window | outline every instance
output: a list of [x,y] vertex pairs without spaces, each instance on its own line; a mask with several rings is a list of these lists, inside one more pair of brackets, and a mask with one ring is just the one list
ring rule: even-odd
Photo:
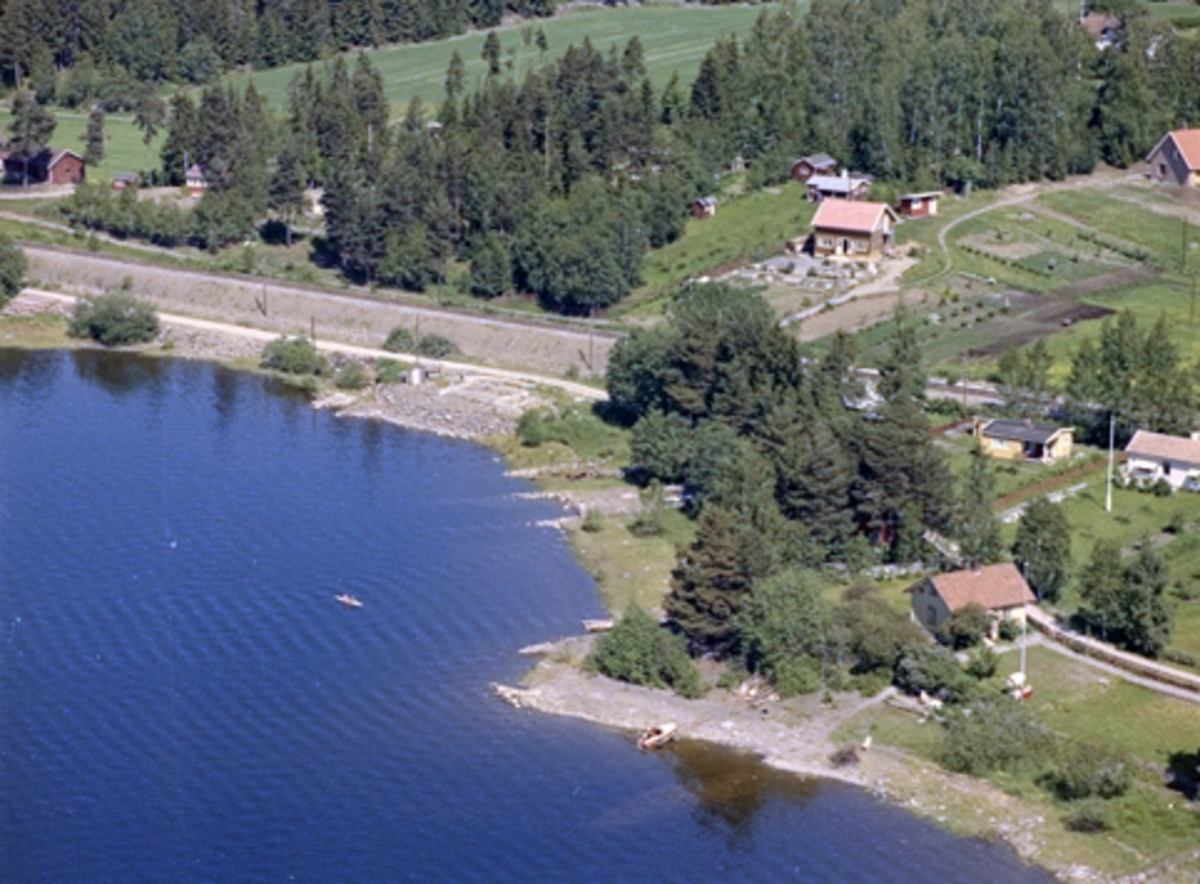
[[931,626],[936,625],[936,608],[932,605],[928,605],[926,615],[927,623]]

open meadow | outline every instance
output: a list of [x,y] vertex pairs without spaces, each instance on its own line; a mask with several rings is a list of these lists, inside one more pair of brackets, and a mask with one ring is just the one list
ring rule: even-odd
[[683,234],[677,240],[651,252],[646,259],[642,272],[642,285],[614,311],[614,315],[645,315],[660,312],[662,307],[661,295],[686,278],[709,273],[742,258],[758,260],[781,252],[785,242],[806,232],[816,209],[815,204],[805,201],[803,185],[788,182],[778,187],[767,188],[746,194],[720,193],[717,214],[711,218],[689,219]]
[[[589,39],[595,48],[606,53],[613,44],[621,48],[636,34],[642,42],[648,74],[657,89],[661,89],[677,71],[686,90],[702,58],[719,36],[747,31],[762,11],[762,6],[732,6],[649,6],[618,8],[586,7],[567,11],[551,19],[529,21],[497,30],[506,69],[519,79],[546,60],[560,56],[569,46]],[[386,46],[367,53],[383,78],[393,117],[402,115],[411,99],[418,96],[427,106],[443,101],[445,74],[453,52],[458,51],[465,65],[468,92],[473,91],[485,78],[486,66],[481,54],[486,32],[475,32],[435,42]],[[242,88],[250,78],[275,109],[285,107],[288,83],[304,65],[295,64],[269,70],[232,74],[226,79]],[[550,46],[544,59],[532,38],[538,26],[545,31]]]
[[[160,149],[166,133],[160,132],[148,147],[144,144],[142,133],[134,124],[132,115],[113,114],[106,117],[105,125],[108,138],[106,159],[100,164],[99,178],[111,178],[112,174],[154,170],[160,167]],[[51,148],[71,150],[82,155],[85,149],[85,134],[87,126],[87,114],[77,111],[53,110],[57,125],[51,141]],[[0,108],[0,129],[7,133],[13,119],[7,108]],[[95,169],[88,169],[88,175],[93,180],[97,177]]]

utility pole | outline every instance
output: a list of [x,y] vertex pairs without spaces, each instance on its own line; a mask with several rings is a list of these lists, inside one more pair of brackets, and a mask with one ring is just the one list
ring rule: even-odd
[[1112,507],[1112,485],[1113,479],[1114,457],[1115,425],[1115,413],[1110,410],[1110,428],[1109,451],[1109,457],[1106,488],[1106,502],[1105,507],[1106,513],[1111,513]]
[[1189,321],[1189,325],[1194,326],[1195,322],[1196,290],[1197,292],[1197,275],[1193,273],[1192,280],[1190,306]]

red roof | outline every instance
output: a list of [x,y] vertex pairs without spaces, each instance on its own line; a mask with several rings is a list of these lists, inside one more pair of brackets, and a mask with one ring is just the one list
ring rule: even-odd
[[1187,162],[1191,171],[1200,170],[1200,129],[1180,129],[1171,133],[1181,153]]
[[1200,129],[1179,129],[1168,133],[1155,147],[1150,153],[1147,158],[1157,153],[1167,139],[1172,139],[1187,164],[1190,171],[1200,171]]
[[1167,460],[1179,463],[1200,464],[1200,442],[1186,437],[1179,437],[1138,430],[1125,449],[1127,454],[1159,460]]
[[892,209],[884,203],[866,202],[837,199],[826,199],[821,202],[812,222],[814,229],[825,228],[854,232],[869,233],[877,229],[884,213],[890,214],[894,222],[896,217]]
[[1119,29],[1123,24],[1120,18],[1111,13],[1098,13],[1094,12],[1088,14],[1082,19],[1081,23],[1094,38],[1098,39],[1107,31]]
[[937,575],[931,578],[931,583],[952,612],[975,602],[987,610],[997,610],[1035,602],[1036,598],[1013,563],[1001,563],[982,567],[977,570],[965,570]]

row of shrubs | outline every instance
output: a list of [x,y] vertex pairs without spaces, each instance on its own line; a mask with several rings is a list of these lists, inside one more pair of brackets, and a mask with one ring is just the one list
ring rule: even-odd
[[1080,231],[1075,234],[1083,240],[1099,247],[1123,256],[1131,260],[1153,266],[1152,255],[1145,249],[1116,242],[1089,231]]
[[389,359],[381,359],[376,362],[374,378],[363,363],[356,360],[347,360],[335,369],[328,359],[307,338],[282,336],[264,346],[261,356],[261,367],[298,378],[313,379],[320,377],[332,377],[333,383],[340,389],[354,390],[363,389],[372,383],[387,384],[399,382],[403,377],[406,366],[401,362]]
[[383,344],[383,349],[393,352],[410,353],[428,358],[441,359],[452,355],[457,352],[457,347],[448,339],[443,336],[435,334],[420,335],[404,327],[395,327],[389,334]]
[[[78,301],[68,327],[68,334],[74,337],[89,338],[110,347],[140,344],[155,340],[160,330],[158,315],[152,304],[136,298],[124,288],[119,291]],[[264,346],[261,356],[261,367],[298,377],[332,377],[336,386],[343,389],[363,389],[373,381],[368,370],[361,362],[349,360],[334,371],[329,361],[308,338],[282,336]],[[415,353],[432,358],[441,358],[456,351],[454,344],[440,335],[428,335],[418,338],[406,329],[393,329],[385,345],[385,349]],[[375,381],[379,383],[396,383],[402,378],[405,367],[401,362],[383,359],[377,363]]]

